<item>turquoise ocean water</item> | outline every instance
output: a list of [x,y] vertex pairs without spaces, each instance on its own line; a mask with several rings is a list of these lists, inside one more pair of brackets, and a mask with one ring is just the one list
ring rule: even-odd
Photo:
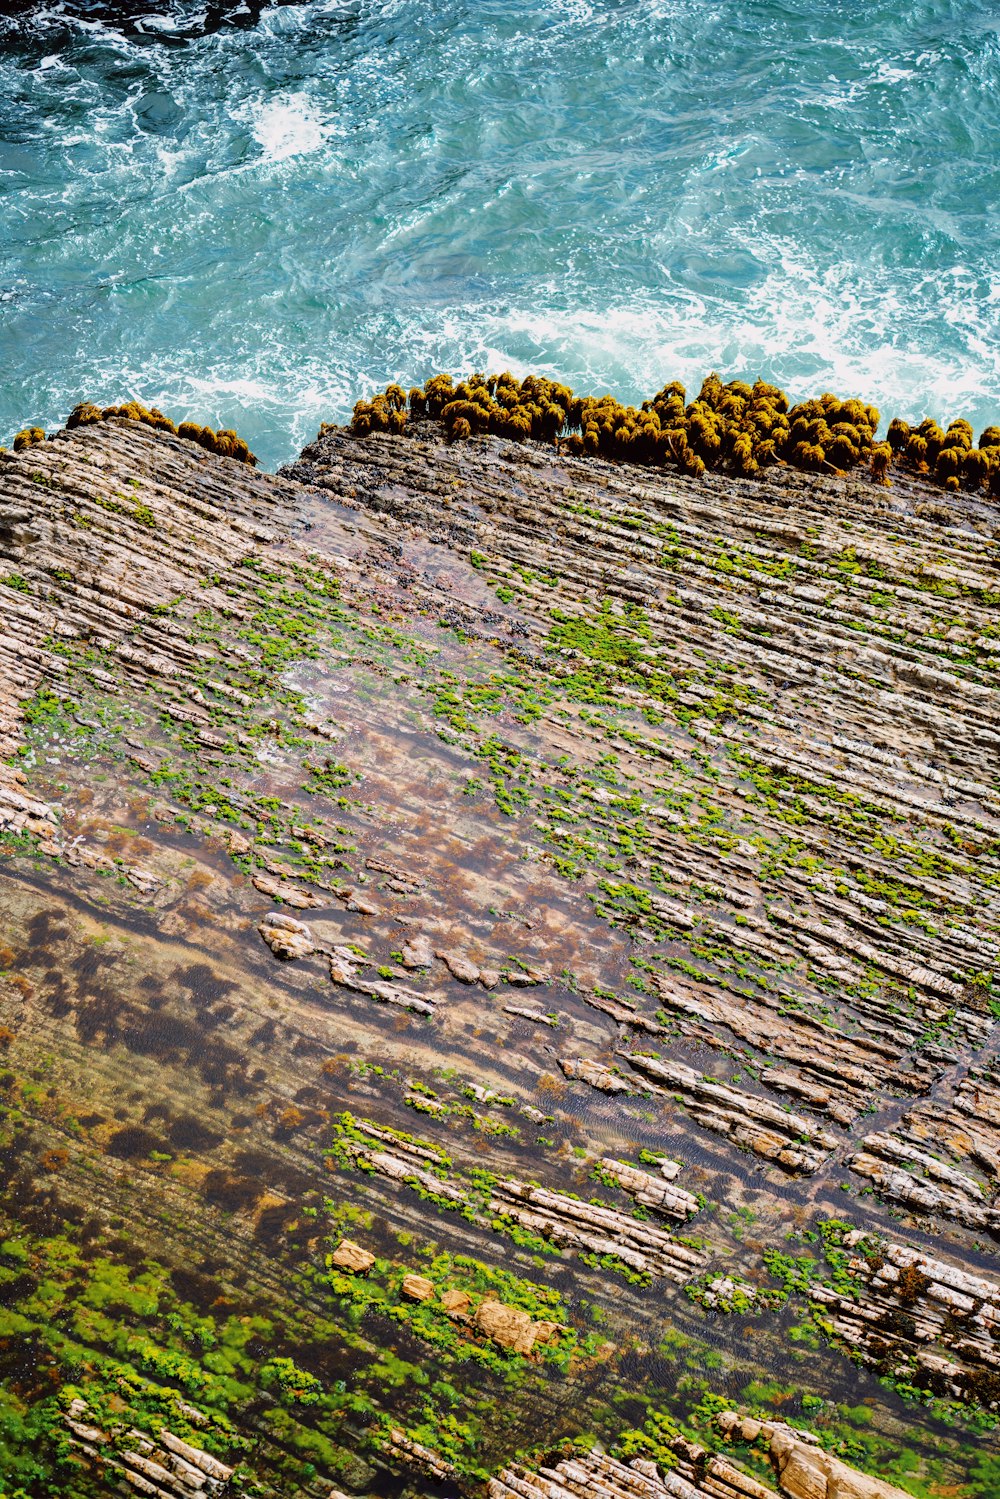
[[79,398],[136,398],[217,425],[235,425],[270,467],[292,456],[325,419],[346,417],[355,398],[391,377],[412,383],[439,369],[540,369],[583,389],[635,399],[677,375],[692,383],[713,366],[727,377],[766,375],[800,396],[831,387],[907,417],[968,415],[978,426],[1000,418],[1000,14],[996,0],[841,0],[506,0],[213,5],[32,5],[0,17],[0,443],[27,421],[55,427]]

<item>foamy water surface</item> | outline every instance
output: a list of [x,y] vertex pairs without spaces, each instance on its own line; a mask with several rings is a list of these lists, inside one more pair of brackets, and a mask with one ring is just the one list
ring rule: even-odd
[[215,425],[235,425],[270,466],[291,457],[324,420],[346,417],[355,398],[392,377],[411,384],[442,368],[541,369],[579,387],[637,399],[676,375],[693,384],[708,370],[776,379],[797,396],[832,387],[908,417],[969,415],[978,426],[1000,418],[1000,12],[984,0],[916,0],[915,4],[685,0],[492,0],[426,6],[405,1],[212,6],[177,1],[118,19],[113,5],[44,5],[0,21],[0,441],[28,421],[56,427],[79,398],[137,398]]

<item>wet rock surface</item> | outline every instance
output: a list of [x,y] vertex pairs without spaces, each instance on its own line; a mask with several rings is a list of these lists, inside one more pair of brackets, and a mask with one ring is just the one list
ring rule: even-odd
[[[681,1369],[717,1388],[767,1372],[794,1404],[803,1394],[873,1411],[872,1468],[911,1448],[928,1494],[973,1493],[973,1463],[996,1452],[984,1413],[1000,1406],[996,1328],[999,1132],[995,976],[1000,849],[997,544],[980,513],[953,499],[954,526],[920,518],[920,481],[690,480],[516,444],[323,434],[283,476],[261,475],[171,437],[112,420],[0,458],[0,804],[6,1241],[31,1244],[27,1266],[3,1260],[40,1374],[15,1381],[41,1403],[77,1368],[58,1329],[73,1326],[90,1369],[89,1420],[104,1431],[112,1393],[126,1427],[156,1438],[133,1381],[212,1396],[212,1443],[235,1469],[239,1428],[263,1493],[332,1491],[395,1496],[493,1479],[496,1495],[583,1493],[755,1495],[761,1477],[739,1446],[653,1475],[602,1453],[517,1468],[515,1454],[589,1430],[612,1445],[648,1408],[617,1409],[609,1391],[640,1387],[709,1441]],[[842,1499],[832,1450],[824,1468],[792,1454],[774,1480],[810,1499]],[[521,1328],[507,1344],[480,1325],[492,1304]],[[56,1273],[42,1249],[62,1223],[75,1237]],[[39,1314],[29,1283],[60,1287],[58,1317]],[[170,1293],[139,1289],[146,1257],[163,1266]],[[955,1433],[909,1397],[942,1402]],[[831,1413],[819,1447],[842,1439]]]

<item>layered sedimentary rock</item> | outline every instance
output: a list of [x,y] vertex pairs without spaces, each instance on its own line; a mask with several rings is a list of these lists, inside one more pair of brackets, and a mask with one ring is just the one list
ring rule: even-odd
[[790,1499],[904,1499],[904,1491],[875,1477],[867,1476],[821,1448],[815,1435],[775,1422],[762,1422],[733,1411],[720,1414],[717,1425],[723,1435],[767,1451],[774,1468],[775,1487],[739,1469],[724,1453],[713,1452],[679,1435],[666,1444],[670,1466],[639,1457],[626,1464],[597,1451],[556,1461],[532,1471],[520,1466],[503,1470],[488,1486],[489,1499],[586,1499],[598,1495],[603,1499],[694,1499],[703,1494],[718,1499],[768,1499],[779,1493]]
[[908,1110],[892,1129],[865,1136],[851,1162],[853,1171],[868,1178],[884,1198],[901,1205],[919,1218],[951,1219],[997,1236],[1000,1223],[996,1202],[1000,1169],[1000,1083],[995,1056],[988,1057],[983,1066],[962,1070]]
[[[672,1234],[627,1212],[510,1177],[492,1175],[485,1181],[470,1163],[465,1169],[450,1160],[445,1170],[437,1153],[416,1141],[383,1131],[369,1121],[353,1119],[350,1127],[359,1138],[343,1140],[342,1152],[362,1168],[460,1209],[465,1217],[488,1223],[500,1217],[560,1249],[595,1255],[610,1255],[640,1275],[663,1276],[683,1284],[705,1265],[705,1253],[679,1242]],[[603,1160],[599,1166],[604,1177],[614,1177],[625,1192],[682,1220],[699,1207],[694,1196],[661,1186],[643,1172]]]
[[[291,514],[289,485],[233,462],[222,463],[187,442],[129,424],[100,423],[19,455],[4,455],[0,544],[9,567],[1,582],[5,626],[0,645],[0,749],[6,759],[20,738],[20,708],[42,682],[58,683],[64,671],[59,645],[73,640],[115,649],[117,691],[125,688],[130,676],[174,678],[206,655],[180,633],[169,616],[168,605],[215,574],[282,536]],[[190,722],[209,722],[195,698]],[[129,641],[139,624],[144,628],[140,652]]]
[[[136,1429],[105,1431],[95,1424],[85,1401],[78,1398],[70,1403],[64,1419],[71,1448],[95,1460],[113,1481],[118,1480],[132,1490],[155,1499],[190,1499],[195,1496],[231,1494],[234,1469],[166,1429],[161,1429],[154,1441]],[[189,1408],[188,1415],[198,1422],[201,1414]]]
[[641,1052],[627,1054],[631,1064],[658,1088],[683,1097],[693,1117],[707,1129],[730,1137],[739,1144],[790,1169],[809,1173],[817,1171],[837,1145],[837,1137],[810,1120],[766,1099],[722,1085],[701,1075],[682,1063],[644,1056]]
[[[6,1171],[0,1262],[35,1373],[10,1379],[27,1411],[80,1397],[156,1445],[179,1390],[211,1413],[213,1450],[246,1463],[263,1492],[390,1494],[438,1485],[561,1483],[652,1484],[652,1475],[594,1452],[556,1480],[513,1466],[517,1453],[591,1430],[611,1449],[625,1424],[667,1407],[707,1444],[702,1394],[770,1371],[803,1424],[833,1387],[844,1411],[873,1410],[872,1467],[912,1449],[920,1481],[974,1494],[973,1463],[995,1453],[982,1412],[999,1405],[995,1332],[998,1128],[995,1022],[1000,809],[996,783],[999,580],[993,515],[980,497],[954,497],[949,525],[922,516],[919,480],[686,478],[492,439],[449,445],[430,427],[399,438],[328,431],[277,478],[147,429],[109,420],[0,458],[0,822],[4,852],[0,1006]],[[712,1459],[710,1493],[762,1481],[738,1443]],[[683,1496],[709,1469],[680,1450],[656,1482]],[[953,1436],[904,1399],[915,1389],[945,1402]],[[647,1405],[623,1414],[612,1399],[638,1371]],[[815,1429],[833,1447],[853,1417],[831,1414]]]
[[844,1244],[859,1251],[850,1262],[857,1285],[848,1291],[823,1285],[811,1291],[835,1332],[862,1357],[887,1373],[961,1396],[963,1392],[990,1405],[1000,1397],[997,1344],[1000,1339],[1000,1283],[995,1277],[977,1274],[910,1246],[884,1241],[857,1231],[846,1238]]

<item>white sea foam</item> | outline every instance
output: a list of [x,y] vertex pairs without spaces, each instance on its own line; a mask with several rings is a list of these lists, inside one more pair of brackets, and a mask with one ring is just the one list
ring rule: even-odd
[[299,92],[267,101],[254,109],[253,135],[263,148],[267,161],[276,162],[317,151],[322,147],[330,130],[318,116],[313,104],[305,93]]
[[188,373],[187,382],[195,396],[216,403],[220,397],[232,397],[248,403],[273,403],[276,398],[275,386],[265,380],[242,377],[226,377],[222,375],[204,377]]

